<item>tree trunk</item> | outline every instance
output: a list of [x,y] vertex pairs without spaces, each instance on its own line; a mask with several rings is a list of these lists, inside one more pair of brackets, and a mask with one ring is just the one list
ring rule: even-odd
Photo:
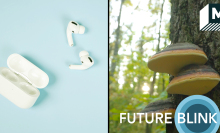
[[165,89],[165,82],[164,73],[160,74],[163,76],[161,76],[162,78],[162,93]]
[[[144,42],[144,40],[142,39],[144,36],[144,30],[143,32],[144,28],[143,28],[141,36],[139,42],[139,46],[138,44],[140,55],[139,55],[142,59],[144,52],[143,48]],[[137,85],[137,89],[139,92],[142,91],[143,81],[143,77],[141,73],[142,72],[139,72]]]
[[[117,58],[120,42],[121,25],[120,27],[121,14],[122,8],[124,1],[125,0],[121,0],[120,10],[119,12],[118,21],[118,25],[116,31],[116,37],[114,49],[113,54],[113,58],[111,62],[111,66],[110,69],[111,69],[110,73],[110,77],[113,77],[117,63],[118,61],[117,62],[118,56]],[[110,82],[111,84],[111,79]]]
[[150,93],[149,91],[150,96],[152,96],[154,91],[154,87],[156,80],[156,72],[153,72],[153,79],[150,86]]
[[[160,46],[161,32],[161,25],[163,12],[163,8],[165,0],[163,0],[161,7],[160,18],[159,23],[159,27],[158,40],[158,44],[156,50],[156,52],[159,52],[160,50]],[[156,73],[158,72],[154,72],[153,77],[153,81],[151,82],[150,89],[150,94],[152,97],[154,90],[154,85],[156,81]]]
[[152,124],[146,124],[146,133],[151,133],[152,131]]
[[[205,64],[210,66],[215,69],[219,74],[220,72],[220,32],[206,31],[200,31],[199,29],[200,21],[199,23],[200,17],[200,10],[208,4],[211,3],[219,3],[220,1],[220,0],[171,0],[171,6],[172,4],[171,10],[170,31],[170,37],[171,43],[184,42],[190,42],[199,46],[203,49],[206,54],[208,58],[208,62]],[[220,84],[218,84],[213,90],[206,94],[204,95],[210,98],[216,103],[219,108],[220,106]],[[177,106],[183,99],[187,97],[188,96],[180,95],[169,95],[169,97],[172,97],[175,104]],[[178,133],[178,132],[175,126],[175,123],[173,121],[172,125],[167,125],[166,130],[167,133]],[[171,75],[170,79],[174,78]],[[219,129],[217,133],[220,133]]]
[[[156,50],[157,53],[160,49],[160,45],[161,35],[161,25],[163,12],[163,8],[165,0],[163,0],[161,7],[160,18],[159,23],[159,27],[158,40],[158,44]],[[153,79],[150,86],[150,93],[149,91],[150,96],[152,96],[154,92],[154,87],[156,80],[156,72],[154,72],[153,77]],[[150,133],[152,132],[151,128],[152,130],[152,123],[151,125],[147,124],[146,125],[146,133]],[[150,0],[149,2],[151,2]]]

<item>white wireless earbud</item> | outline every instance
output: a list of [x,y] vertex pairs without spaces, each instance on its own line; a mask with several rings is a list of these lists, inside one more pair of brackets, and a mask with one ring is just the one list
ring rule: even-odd
[[85,30],[85,27],[80,25],[76,22],[72,21],[70,21],[67,27],[67,37],[69,45],[72,46],[74,45],[72,37],[72,33],[77,34],[84,34]]
[[[90,57],[88,52],[86,51],[81,51],[79,54],[82,64],[83,65],[70,65],[69,67],[70,69],[83,70],[87,69],[93,65],[94,64],[94,60]],[[67,37],[69,45],[72,46],[74,45],[72,37],[72,33],[79,34],[84,34],[85,30],[85,27],[80,25],[76,22],[72,21],[70,21],[67,28]]]
[[83,70],[87,69],[93,65],[94,64],[94,60],[90,57],[88,52],[86,51],[81,51],[79,54],[82,64],[83,65],[70,65],[69,67],[70,69]]

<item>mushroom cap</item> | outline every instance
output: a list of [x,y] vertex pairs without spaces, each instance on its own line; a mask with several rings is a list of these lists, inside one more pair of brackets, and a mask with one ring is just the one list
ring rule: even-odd
[[186,66],[179,72],[179,74],[175,77],[174,77],[167,87],[166,89],[168,93],[173,94],[193,95],[201,95],[206,93],[210,91],[218,84],[220,80],[220,76],[219,75],[214,69],[209,66],[205,65],[192,65],[194,64]]
[[185,66],[189,65],[190,64],[195,64],[202,65],[206,63],[208,59],[206,55],[202,49],[196,45],[195,44],[187,43],[175,43],[177,44],[170,45],[161,51],[157,53],[150,58],[148,62],[148,68],[152,70],[158,72],[172,74],[170,75],[176,76],[179,71]]
[[[150,119],[152,118],[152,113],[154,113],[154,116],[155,116],[156,116],[156,113],[162,113],[164,117],[165,113],[172,113],[172,115],[168,116],[174,118],[176,108],[174,104],[171,99],[172,98],[169,98],[165,100],[159,100],[155,102],[153,102],[147,105],[140,113],[148,113],[147,118]],[[140,119],[145,120],[145,115],[142,115],[142,118]],[[138,117],[135,119],[137,120],[140,118]],[[154,119],[156,118],[154,117]]]

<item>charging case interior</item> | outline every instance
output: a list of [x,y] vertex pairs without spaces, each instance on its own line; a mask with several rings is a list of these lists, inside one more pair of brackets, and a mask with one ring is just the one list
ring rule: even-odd
[[40,94],[40,92],[37,88],[41,89],[46,87],[47,86],[49,82],[49,78],[47,74],[36,66],[20,55],[18,54],[13,54],[8,57],[7,64],[9,68],[4,67],[0,67],[0,94],[7,98],[9,100],[16,105],[21,108],[28,108],[32,107],[38,98]]

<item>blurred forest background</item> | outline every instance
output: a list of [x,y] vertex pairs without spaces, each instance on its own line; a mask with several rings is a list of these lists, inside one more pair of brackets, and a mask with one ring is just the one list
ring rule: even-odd
[[111,133],[166,133],[165,124],[156,124],[156,123],[148,125],[145,122],[141,123],[135,122],[133,125],[126,122],[120,123],[120,113],[138,113],[148,104],[157,100],[166,99],[167,95],[165,89],[169,82],[169,74],[156,73],[148,69],[147,64],[149,58],[158,51],[170,44],[169,35],[169,31],[170,11],[171,5],[169,0],[109,0],[109,20],[110,29],[109,38],[110,42],[109,47],[109,79],[110,77],[109,86],[110,105],[109,110],[110,116],[109,121]]

